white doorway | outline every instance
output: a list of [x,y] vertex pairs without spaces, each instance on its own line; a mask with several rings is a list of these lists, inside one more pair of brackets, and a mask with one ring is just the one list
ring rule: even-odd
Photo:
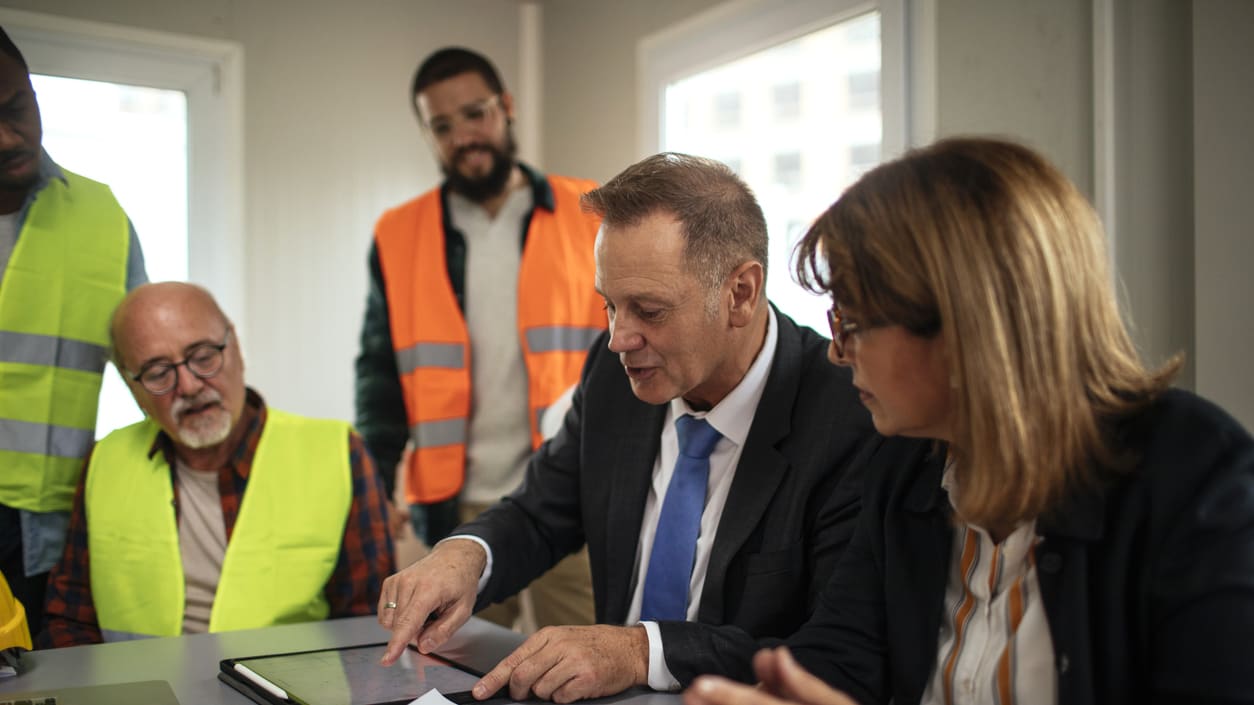
[[[60,166],[109,185],[132,220],[144,251],[149,280],[191,280],[209,288],[242,329],[244,312],[242,160],[242,49],[236,43],[207,40],[0,8],[0,22],[26,58],[41,109],[45,149]],[[97,424],[97,437],[142,417],[117,373],[106,369]]]
[[[32,73],[31,77],[41,111],[44,150],[63,168],[86,177],[108,184],[134,225],[143,250],[147,272],[151,281],[188,279],[187,99],[182,91]],[[139,421],[144,416],[110,363],[106,369],[99,400],[96,434],[97,440],[117,428]]]

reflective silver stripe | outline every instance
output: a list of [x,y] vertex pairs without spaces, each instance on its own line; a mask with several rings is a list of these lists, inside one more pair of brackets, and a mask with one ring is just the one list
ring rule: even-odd
[[410,426],[410,437],[418,449],[465,443],[467,420],[463,418],[454,418],[445,420],[424,422]]
[[100,373],[103,369],[107,356],[107,351],[105,347],[86,342],[46,335],[22,333],[10,331],[0,331],[0,362],[18,363],[49,366]]
[[128,641],[155,638],[154,635],[145,634],[133,632],[128,632],[115,630],[101,629],[101,633],[102,639],[106,642]]
[[526,331],[526,338],[529,351],[533,353],[539,353],[560,351],[581,352],[586,351],[591,344],[602,332],[601,328],[588,327],[549,326],[531,328]]
[[542,433],[542,423],[545,413],[549,407],[541,407],[536,410],[534,420],[534,424],[533,428]]
[[464,345],[457,343],[420,343],[398,351],[396,355],[400,375],[407,374],[420,367],[439,367],[460,369],[465,367],[464,352]]
[[94,439],[94,430],[43,424],[0,418],[0,450],[69,458],[81,458],[85,456]]

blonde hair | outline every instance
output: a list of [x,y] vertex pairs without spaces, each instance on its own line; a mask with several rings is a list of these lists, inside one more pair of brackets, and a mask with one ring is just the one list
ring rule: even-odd
[[1181,363],[1178,357],[1156,372],[1144,367],[1120,318],[1102,228],[1095,212],[1073,184],[1042,157],[1024,146],[994,139],[958,138],[940,141],[868,172],[822,215],[798,245],[796,267],[800,280],[813,291],[830,292],[839,304],[865,319],[899,323],[916,334],[942,335],[952,384],[951,443],[960,491],[955,499],[960,519],[987,527],[1007,528],[1042,515],[1078,486],[1098,482],[1098,467],[1117,469],[1128,466],[1108,424],[1144,405],[1167,386]]

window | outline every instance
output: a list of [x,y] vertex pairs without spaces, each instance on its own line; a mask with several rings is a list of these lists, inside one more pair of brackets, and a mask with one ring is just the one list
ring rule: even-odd
[[[880,95],[882,16],[877,3],[847,3],[842,0],[799,0],[793,3],[745,2],[743,16],[733,22],[718,13],[712,13],[709,26],[694,20],[682,31],[669,31],[646,41],[641,51],[646,84],[657,90],[652,121],[659,127],[653,144],[646,145],[641,152],[678,151],[714,157],[731,164],[753,190],[766,216],[769,239],[767,297],[800,323],[825,331],[828,302],[802,289],[791,277],[792,249],[809,224],[852,182],[885,153],[884,141],[890,137],[895,149],[905,142],[903,118],[902,131],[886,135]],[[706,113],[688,106],[721,106]],[[730,96],[736,96],[734,112]]]
[[802,174],[802,161],[800,152],[793,151],[774,155],[774,182],[792,192],[800,190],[803,181]]
[[859,176],[877,164],[880,158],[880,145],[877,143],[868,143],[852,145],[849,150],[849,163],[851,172]]
[[715,95],[713,99],[713,114],[711,122],[714,127],[725,129],[737,128],[741,123],[741,97],[739,93],[726,92]]
[[44,147],[59,165],[76,173],[108,184],[133,222],[142,245],[149,277],[153,280],[187,280],[187,138],[186,95],[179,91],[34,74],[32,79],[41,111]]
[[772,98],[774,114],[774,119],[778,122],[796,121],[801,115],[801,85],[798,81],[774,86],[772,90]]
[[851,74],[847,78],[848,92],[848,104],[850,108],[866,108],[879,109],[879,71],[865,71]]

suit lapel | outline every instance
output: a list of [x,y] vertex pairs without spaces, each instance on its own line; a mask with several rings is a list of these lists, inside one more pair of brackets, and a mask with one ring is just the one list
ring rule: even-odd
[[789,467],[788,459],[776,448],[789,432],[792,410],[799,386],[801,363],[800,337],[794,325],[783,316],[776,314],[779,329],[774,360],[739,461],[717,530],[705,579],[699,616],[700,622],[718,624],[724,621],[724,593],[728,567],[754,529],[759,525]]
[[634,588],[634,572],[642,518],[660,442],[661,429],[667,407],[644,404],[634,399],[620,406],[631,411],[620,418],[618,428],[623,430],[616,443],[606,446],[602,461],[609,471],[600,476],[609,477],[610,489],[607,510],[606,581],[606,622],[621,624],[626,618]]

